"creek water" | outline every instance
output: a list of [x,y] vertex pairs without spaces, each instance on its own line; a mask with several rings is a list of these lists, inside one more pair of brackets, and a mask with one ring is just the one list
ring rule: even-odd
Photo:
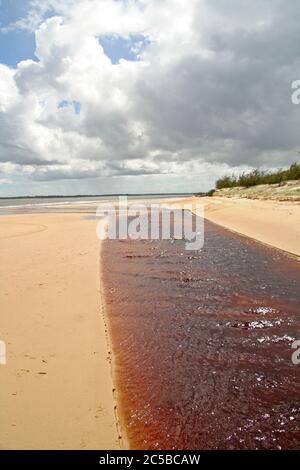
[[300,366],[291,361],[293,340],[300,339],[300,262],[289,255],[233,233],[205,220],[205,244],[201,251],[187,251],[183,240],[106,240],[103,244],[102,256],[105,299],[113,346],[115,371],[122,423],[132,448],[141,449],[295,449],[300,447]]

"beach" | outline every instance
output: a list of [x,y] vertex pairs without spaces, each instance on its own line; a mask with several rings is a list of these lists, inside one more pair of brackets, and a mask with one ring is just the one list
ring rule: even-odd
[[106,330],[101,291],[100,266],[100,241],[96,238],[96,220],[84,220],[77,214],[51,214],[43,213],[0,216],[0,276],[1,280],[0,301],[0,339],[6,343],[7,353],[7,364],[0,367],[0,449],[116,449],[120,446],[116,419],[109,346]]
[[[0,367],[0,449],[110,449],[127,448],[126,435],[121,440],[117,409],[116,379],[112,370],[112,351],[106,306],[104,300],[102,268],[100,264],[103,246],[96,236],[96,222],[93,217],[84,215],[94,211],[95,207],[81,207],[81,213],[72,213],[69,205],[70,213],[47,213],[47,210],[36,213],[21,213],[0,216],[0,276],[1,280],[0,303],[0,340],[5,341],[7,349],[7,364]],[[180,202],[199,202],[204,204],[206,219],[229,229],[294,254],[300,255],[299,236],[300,207],[296,204],[265,201],[231,200],[220,198],[181,198]],[[110,262],[110,257],[106,254],[106,269]],[[127,259],[134,258],[134,252]]]
[[202,204],[204,209],[204,217],[209,220],[228,229],[249,237],[271,246],[275,247],[293,254],[300,256],[300,202],[285,202],[266,200],[256,200],[240,198],[235,198],[217,197],[194,197],[181,200],[181,204]]

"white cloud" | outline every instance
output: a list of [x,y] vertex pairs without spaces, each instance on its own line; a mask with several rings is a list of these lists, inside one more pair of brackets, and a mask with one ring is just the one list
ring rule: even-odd
[[19,97],[18,89],[15,82],[14,77],[15,74],[14,71],[5,66],[0,64],[0,113],[4,113],[8,112],[11,107],[15,104]]
[[[10,27],[35,31],[37,61],[21,61],[14,70],[0,64],[0,162],[13,164],[18,174],[23,173],[37,181],[135,175],[190,175],[203,175],[208,170],[217,176],[231,168],[263,165],[272,167],[287,164],[294,160],[298,145],[299,111],[290,101],[290,82],[297,77],[300,63],[298,47],[300,6],[290,0],[290,9],[283,0],[249,1],[167,0],[70,0],[62,2],[55,0],[33,0],[27,16]],[[116,35],[130,40],[131,35],[144,35],[150,43],[137,51],[139,61],[120,60],[116,65],[105,54],[98,39],[105,35]],[[74,106],[58,107],[63,101],[80,103],[80,112],[75,112]],[[7,165],[1,172],[12,171]]]
[[9,185],[12,184],[12,180],[7,178],[0,178],[0,184],[3,185],[1,184],[5,184]]

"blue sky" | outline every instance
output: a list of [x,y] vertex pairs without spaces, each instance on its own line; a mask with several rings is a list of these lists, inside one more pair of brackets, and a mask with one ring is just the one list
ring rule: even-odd
[[[23,31],[10,31],[6,33],[0,32],[0,63],[13,67],[15,67],[19,61],[26,59],[34,59],[35,41],[34,35],[35,34]],[[0,4],[0,16],[1,28],[5,28],[16,21],[25,16],[28,9],[29,2],[26,0],[2,0]]]
[[76,115],[79,115],[81,111],[81,105],[78,101],[74,100],[70,102],[71,101],[63,100],[58,103],[58,109],[62,108],[73,107],[74,111]]
[[138,52],[141,52],[143,49],[149,42],[143,35],[135,35],[131,35],[127,40],[119,36],[104,36],[98,39],[103,48],[105,53],[111,60],[113,64],[117,64],[121,58],[125,59],[129,61],[133,61],[138,60],[137,54],[134,48],[138,47]]
[[[35,40],[34,33],[21,30],[14,30],[7,32],[0,32],[0,63],[14,67],[22,60],[30,59],[35,60]],[[111,60],[113,64],[117,64],[121,58],[132,61],[138,60],[137,54],[134,48],[138,46],[139,53],[150,42],[142,35],[135,34],[126,39],[116,35],[112,36],[102,36],[99,41],[103,48],[105,53]],[[25,17],[29,8],[30,0],[0,0],[0,24],[1,28],[5,28],[14,23],[20,19]]]
[[28,10],[29,2],[28,0],[1,0],[0,4],[1,6],[1,26],[5,26],[25,16]]

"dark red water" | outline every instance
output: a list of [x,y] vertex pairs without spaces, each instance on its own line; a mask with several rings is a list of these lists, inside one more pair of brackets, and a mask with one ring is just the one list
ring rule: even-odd
[[122,420],[132,448],[153,449],[300,449],[300,365],[294,365],[291,360],[293,340],[300,339],[300,262],[287,255],[235,234],[205,221],[205,246],[200,252],[186,251],[182,240],[160,241],[105,241],[103,252],[105,294],[113,344]]

